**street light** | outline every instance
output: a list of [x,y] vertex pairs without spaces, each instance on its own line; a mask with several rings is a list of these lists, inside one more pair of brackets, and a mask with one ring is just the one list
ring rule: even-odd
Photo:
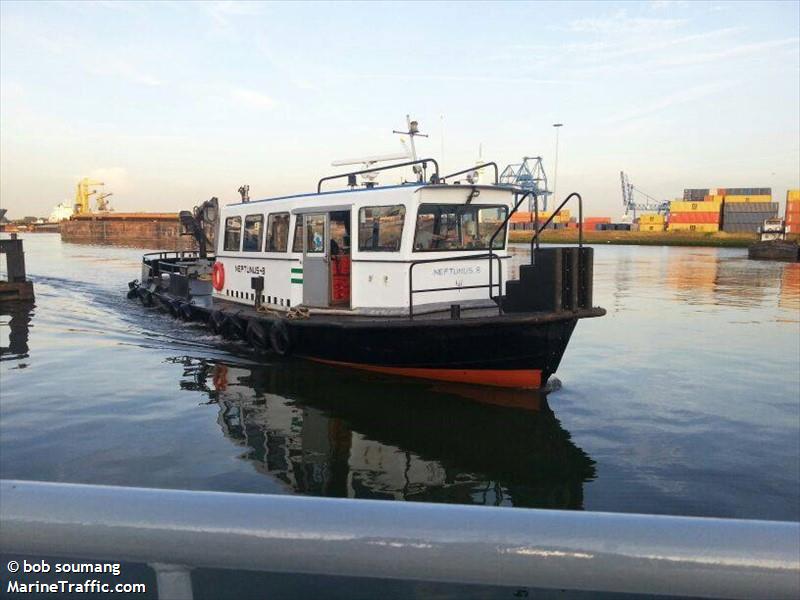
[[556,138],[555,159],[554,178],[553,189],[553,193],[554,201],[557,202],[558,198],[556,193],[557,187],[558,158],[559,136],[559,129],[564,125],[561,123],[554,123],[553,126],[556,130]]

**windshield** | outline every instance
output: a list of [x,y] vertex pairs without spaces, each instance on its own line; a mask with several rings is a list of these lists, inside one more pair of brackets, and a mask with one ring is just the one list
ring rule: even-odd
[[[414,251],[469,250],[489,249],[490,240],[505,219],[508,209],[504,206],[489,206],[436,204],[424,204],[419,207],[414,243]],[[502,249],[505,245],[505,229],[494,238],[493,249]]]

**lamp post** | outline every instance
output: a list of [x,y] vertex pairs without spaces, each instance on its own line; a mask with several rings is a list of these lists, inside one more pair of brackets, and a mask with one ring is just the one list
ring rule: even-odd
[[559,136],[559,129],[564,125],[561,123],[554,123],[553,126],[556,131],[555,163],[554,172],[553,195],[555,203],[559,200],[556,193],[557,189],[558,158]]

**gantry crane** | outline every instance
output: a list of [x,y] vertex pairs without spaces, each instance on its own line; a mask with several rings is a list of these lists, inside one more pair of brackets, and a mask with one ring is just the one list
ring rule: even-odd
[[[500,184],[518,186],[527,191],[531,191],[541,201],[540,210],[546,211],[548,197],[552,192],[547,189],[547,177],[543,165],[541,157],[523,157],[522,162],[514,164],[509,164],[503,171],[500,176]],[[531,202],[529,199],[529,212],[531,207]]]
[[[637,188],[630,183],[627,175],[621,171],[620,173],[623,203],[625,210],[624,216],[627,216],[629,211],[632,211],[634,220],[636,217],[636,210],[642,211],[653,212],[667,214],[669,211],[669,201],[665,200],[658,200]],[[646,199],[644,202],[637,202],[634,198],[634,192]]]

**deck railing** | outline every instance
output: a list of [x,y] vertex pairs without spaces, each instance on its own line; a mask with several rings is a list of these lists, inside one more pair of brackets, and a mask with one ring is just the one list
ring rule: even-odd
[[[177,273],[181,271],[178,262],[186,260],[197,260],[202,258],[199,251],[193,250],[186,250],[184,251],[162,251],[143,254],[142,261],[150,270],[152,275],[156,275],[162,272],[167,273]],[[205,257],[210,260],[214,259],[213,254]]]
[[548,510],[231,493],[164,490],[2,480],[0,484],[0,552],[37,557],[43,556],[146,563],[155,568],[160,597],[192,597],[191,568],[204,568],[319,575],[515,587],[519,596],[528,596],[527,589],[576,590],[593,593],[733,598],[800,598],[800,523]]
[[[494,286],[491,267],[493,260],[497,260],[498,266],[498,286],[502,292],[502,267],[501,258],[497,255],[490,251],[489,253],[473,255],[454,257],[414,260],[409,265],[409,318],[414,319],[414,295],[419,293],[488,288],[490,289],[489,296],[491,298],[491,291]],[[414,267],[421,264],[426,264],[442,262],[453,262],[477,260],[486,258],[489,259],[490,269],[490,280],[488,284],[484,284],[430,288],[415,289],[413,283],[413,275]]]

